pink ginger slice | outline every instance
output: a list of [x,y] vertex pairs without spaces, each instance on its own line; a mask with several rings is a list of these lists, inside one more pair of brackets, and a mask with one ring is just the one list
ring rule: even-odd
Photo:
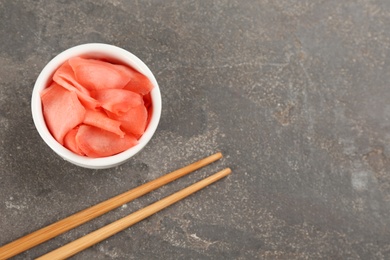
[[124,137],[125,133],[120,129],[121,122],[112,119],[108,117],[106,113],[102,111],[90,110],[86,110],[85,118],[84,119],[83,123],[86,124],[97,127],[102,129],[113,133],[116,134],[121,137]]
[[96,90],[110,88],[124,88],[130,79],[130,74],[126,68],[126,67],[122,65],[118,65],[103,61],[94,59],[85,59],[80,57],[70,58],[69,63],[73,70],[76,80],[83,86],[90,90]]
[[77,97],[76,93],[68,90],[62,87],[56,83],[53,84],[42,92],[41,97],[43,108],[43,113],[47,127],[54,137],[59,143],[63,145],[63,140],[66,133],[78,125],[83,122],[85,115],[85,109],[82,105]]
[[74,91],[77,95],[84,106],[91,109],[95,108],[99,106],[99,104],[96,100],[92,98],[90,93],[89,90],[84,87],[79,83],[78,83],[76,79],[73,71],[71,67],[70,66],[68,61],[65,62],[65,63],[60,66],[54,74],[53,76],[53,80],[60,85],[70,91]]
[[142,95],[146,95],[148,93],[153,89],[153,85],[149,78],[147,77],[143,74],[129,67],[124,67],[129,75],[129,80],[125,87],[125,89],[129,90]]
[[138,106],[143,104],[143,100],[142,96],[138,94],[131,91],[120,89],[103,89],[92,92],[93,96],[101,105],[105,109],[115,114],[120,115],[130,110],[130,108]]
[[112,113],[108,113],[110,117],[121,122],[121,128],[127,133],[132,134],[138,137],[140,137],[145,131],[145,130],[147,123],[148,112],[144,105],[143,104],[138,106],[130,108],[127,112],[121,115],[117,115]]
[[97,158],[98,157],[105,157],[117,154],[126,150],[132,147],[137,144],[137,140],[134,136],[130,135],[126,135],[122,138],[115,134],[93,126],[85,125],[81,125],[76,135],[76,142],[79,148],[89,157]]
[[76,137],[78,130],[79,127],[77,127],[72,129],[65,135],[64,140],[64,146],[75,153],[82,156],[86,155],[79,149],[79,148],[76,142]]

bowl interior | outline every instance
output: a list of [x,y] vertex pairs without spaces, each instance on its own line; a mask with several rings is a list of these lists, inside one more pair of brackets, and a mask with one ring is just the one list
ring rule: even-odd
[[[158,125],[161,114],[161,96],[158,84],[153,74],[147,66],[137,57],[131,53],[118,47],[110,45],[97,43],[90,43],[76,46],[66,50],[55,57],[44,67],[37,79],[32,94],[32,113],[34,123],[40,135],[49,146],[53,150],[64,159],[76,165],[88,168],[99,169],[113,167],[118,165],[124,162],[140,151],[149,141],[152,137]],[[114,63],[130,66],[148,77],[154,86],[151,92],[152,106],[153,109],[150,121],[144,133],[140,139],[137,145],[121,153],[112,156],[100,158],[91,158],[78,155],[65,148],[54,139],[47,127],[43,116],[42,107],[40,96],[40,92],[50,84],[54,72],[68,59],[77,56],[92,58],[105,59]]]

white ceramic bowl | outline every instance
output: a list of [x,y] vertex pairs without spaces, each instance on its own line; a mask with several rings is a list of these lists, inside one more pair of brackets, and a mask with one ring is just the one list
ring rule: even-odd
[[[100,169],[114,167],[123,163],[143,149],[152,137],[158,125],[161,114],[161,96],[158,84],[154,76],[150,70],[141,60],[131,53],[121,48],[112,45],[97,43],[90,43],[73,47],[64,51],[52,59],[43,69],[37,79],[33,89],[31,107],[32,105],[32,114],[34,123],[40,135],[50,148],[60,156],[73,164],[87,168]],[[43,115],[40,93],[51,81],[53,75],[57,68],[70,58],[80,56],[92,58],[104,58],[110,61],[127,65],[132,67],[147,76],[151,81],[154,86],[151,94],[153,110],[149,125],[137,145],[121,153],[112,156],[100,158],[90,158],[78,155],[70,151],[55,140],[47,128]]]

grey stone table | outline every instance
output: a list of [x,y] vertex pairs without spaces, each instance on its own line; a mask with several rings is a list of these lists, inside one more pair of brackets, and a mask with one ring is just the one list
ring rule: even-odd
[[[47,0],[27,1],[1,0],[0,8],[0,246],[71,214],[217,151],[222,151],[225,156],[223,160],[15,257],[15,259],[32,259],[126,215],[227,166],[233,169],[232,175],[134,226],[76,255],[72,259],[390,259],[390,1],[384,0],[220,1],[51,1]],[[126,49],[140,57],[154,73],[161,87],[163,102],[162,118],[156,134],[145,149],[123,165],[108,170],[90,170],[75,166],[61,159],[46,146],[35,129],[30,112],[30,101],[33,85],[40,71],[51,58],[69,47],[88,42],[109,43]]]

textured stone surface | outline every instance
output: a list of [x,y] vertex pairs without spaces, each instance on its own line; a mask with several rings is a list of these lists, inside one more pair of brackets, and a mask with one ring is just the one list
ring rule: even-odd
[[[14,259],[30,259],[38,256],[132,212],[221,168],[229,166],[234,170],[231,176],[134,226],[76,255],[77,259],[390,259],[390,2],[386,0],[218,1],[56,1],[40,0],[36,1],[2,0],[0,7],[0,246],[55,221],[214,152],[222,151],[225,157],[222,161],[165,187],[20,255]],[[68,47],[87,42],[101,42],[117,45],[134,53],[148,64],[160,84],[163,100],[163,112],[159,128],[147,148],[121,167],[105,170],[88,170],[71,165],[58,157],[42,141],[33,125],[30,109],[32,87],[40,71],[51,58]]]

